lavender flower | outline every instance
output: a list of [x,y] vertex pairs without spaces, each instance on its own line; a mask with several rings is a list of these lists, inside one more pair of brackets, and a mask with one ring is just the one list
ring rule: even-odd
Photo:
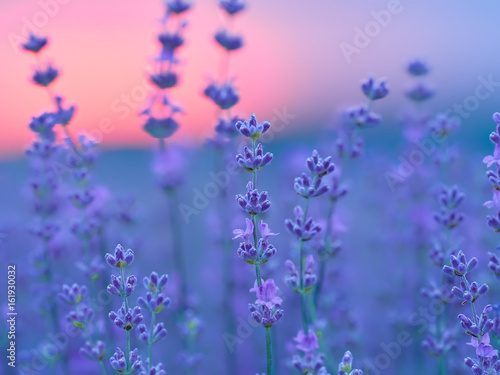
[[152,331],[149,331],[145,324],[141,324],[137,326],[137,335],[140,340],[148,344],[153,344],[157,342],[166,337],[167,331],[164,326],[164,323],[160,322],[155,325],[154,326]]
[[253,113],[248,121],[239,121],[235,124],[236,128],[243,136],[248,137],[254,140],[258,139],[261,135],[265,134],[270,128],[271,124],[267,121],[265,121],[258,123],[257,119],[254,113]]
[[240,194],[236,195],[236,200],[242,209],[246,211],[249,214],[253,216],[266,212],[271,206],[271,202],[267,199],[269,194],[265,191],[259,192],[256,188],[255,190],[252,182],[248,182],[246,188],[247,186],[247,192],[244,196]]
[[228,81],[221,85],[214,82],[209,85],[204,91],[205,95],[213,101],[220,109],[227,110],[231,108],[239,102],[239,95],[236,88],[231,81]]
[[255,265],[256,279],[254,288],[250,289],[258,294],[255,304],[249,304],[249,309],[255,321],[266,328],[267,370],[268,375],[272,373],[272,353],[270,329],[283,315],[281,307],[282,299],[276,296],[277,287],[272,279],[265,280],[261,278],[261,270],[260,265],[267,262],[276,252],[274,246],[268,243],[268,239],[276,234],[271,232],[267,224],[260,220],[258,228],[262,238],[258,239],[256,216],[267,211],[271,205],[267,192],[259,192],[256,187],[257,177],[257,171],[262,167],[270,162],[272,157],[264,155],[262,144],[256,147],[255,140],[268,131],[271,125],[266,121],[258,123],[255,114],[251,114],[249,121],[238,121],[235,126],[242,135],[251,139],[251,150],[247,147],[245,151],[246,156],[238,155],[236,160],[247,159],[239,164],[246,170],[252,174],[252,180],[247,183],[247,194],[244,196],[240,194],[235,198],[239,204],[251,217],[246,220],[246,230],[237,229],[233,232],[236,238],[242,238],[244,242],[240,243],[238,255],[248,263]]
[[448,118],[447,114],[438,114],[435,119],[431,121],[430,125],[431,129],[431,132],[440,137],[445,138],[458,129],[460,125],[459,121],[452,119]]
[[318,339],[316,334],[313,330],[309,330],[307,336],[303,330],[299,330],[299,331],[293,340],[296,342],[296,348],[301,351],[305,353],[310,353],[318,349],[319,349]]
[[55,138],[55,134],[53,130],[57,120],[55,115],[52,113],[44,113],[38,117],[33,117],[31,122],[29,126],[32,131],[39,134],[40,138],[45,141],[53,142]]
[[433,97],[435,93],[432,89],[425,85],[421,83],[419,83],[407,91],[406,94],[408,98],[416,102],[422,102],[427,100]]
[[22,46],[25,50],[30,51],[34,53],[36,53],[40,52],[47,43],[48,42],[48,38],[44,37],[39,37],[35,35],[31,33],[30,32],[28,41],[22,44]]
[[361,87],[363,92],[368,99],[372,101],[384,98],[389,94],[389,90],[386,86],[386,81],[382,80],[376,83],[374,77],[369,77],[367,81],[363,82]]
[[257,299],[254,304],[249,304],[249,309],[255,321],[264,327],[269,328],[282,318],[283,314],[283,310],[281,308],[282,299],[276,295],[277,290],[279,289],[275,284],[273,279],[267,279],[266,281],[262,280],[260,286],[256,280],[255,283],[254,288],[250,289],[250,292],[255,292],[257,296]]
[[62,106],[62,102],[65,100],[60,96],[56,96],[55,99],[56,104],[57,108],[57,112],[54,114],[56,115],[57,123],[62,125],[63,126],[67,126],[73,117],[74,115],[75,110],[75,106],[73,105],[66,109],[65,110]]
[[136,306],[133,308],[127,308],[124,302],[120,309],[116,312],[112,311],[109,313],[109,317],[114,323],[118,327],[128,331],[132,329],[136,326],[143,320],[143,316],[142,316],[140,307]]
[[457,210],[464,198],[464,194],[459,191],[458,187],[454,186],[450,188],[444,187],[440,188],[439,196],[439,200],[441,204],[441,209],[438,213],[434,213],[434,218],[437,223],[448,229],[452,229],[455,228],[463,221],[464,217],[462,213]]
[[253,152],[249,147],[245,146],[243,150],[243,154],[236,154],[236,160],[239,165],[249,172],[252,172],[260,170],[271,162],[273,158],[273,154],[268,152],[264,154],[262,144],[259,143]]
[[165,89],[173,87],[177,85],[178,79],[177,75],[175,73],[171,72],[161,72],[157,74],[152,74],[150,77],[151,82],[155,85],[160,89]]
[[279,288],[275,284],[273,279],[267,279],[266,281],[262,280],[259,286],[256,279],[254,286],[249,292],[255,292],[257,297],[255,304],[259,304],[267,307],[270,309],[281,306],[282,299],[276,295]]
[[460,325],[466,334],[472,336],[470,345],[476,348],[477,359],[473,359],[468,356],[465,360],[465,364],[472,370],[474,374],[493,374],[497,372],[490,372],[489,369],[500,370],[500,364],[498,361],[498,352],[490,345],[490,341],[488,333],[494,326],[494,321],[488,318],[493,309],[492,305],[486,305],[479,317],[476,312],[475,303],[479,296],[484,295],[488,290],[488,286],[484,284],[480,286],[477,282],[470,282],[467,278],[468,273],[477,266],[477,258],[472,258],[468,263],[464,254],[460,250],[458,257],[450,256],[451,266],[447,266],[443,267],[443,271],[448,275],[452,274],[460,278],[460,288],[456,287],[452,289],[453,294],[464,300],[463,304],[470,303],[472,312],[472,319],[464,314],[459,314]]
[[443,272],[448,275],[453,276],[464,277],[477,266],[477,258],[474,257],[467,261],[465,255],[462,251],[459,251],[457,256],[450,254],[451,266],[447,265],[443,267]]
[[162,139],[171,137],[179,128],[179,124],[176,120],[171,117],[162,118],[158,118],[151,116],[149,116],[146,122],[143,126],[144,130],[153,137]]
[[217,32],[214,37],[217,42],[225,49],[228,51],[233,51],[239,49],[243,46],[243,40],[242,36],[229,33],[227,30],[224,29]]
[[169,51],[167,52],[173,55],[173,54],[175,50],[184,44],[184,39],[182,35],[177,31],[173,33],[171,32],[165,31],[158,35],[158,40],[161,44],[164,51]]
[[363,375],[363,371],[362,371],[358,369],[352,369],[352,365],[353,357],[350,351],[346,351],[338,367],[338,374],[341,375]]
[[90,342],[86,342],[84,346],[80,349],[80,353],[89,359],[95,361],[102,361],[104,357],[105,353],[105,346],[104,342],[99,340],[93,346]]
[[410,62],[407,68],[408,73],[414,76],[421,76],[425,75],[429,72],[429,68],[428,67],[423,61],[419,60],[415,60]]
[[306,219],[305,214],[301,206],[296,206],[294,210],[295,218],[294,220],[290,219],[286,219],[285,222],[286,227],[297,239],[302,241],[306,241],[310,240],[321,231],[321,226],[317,223],[310,217]]
[[312,255],[308,255],[305,260],[305,265],[302,276],[303,284],[301,288],[300,283],[300,276],[295,265],[291,260],[288,260],[284,263],[288,271],[285,278],[285,281],[290,288],[294,291],[303,294],[307,293],[312,290],[317,281],[317,277],[314,271],[314,258]]
[[246,218],[246,230],[236,229],[232,232],[236,235],[233,239],[241,238],[245,241],[241,243],[236,254],[249,264],[265,264],[270,258],[276,254],[276,250],[274,246],[268,243],[268,238],[277,235],[269,230],[268,225],[261,220],[259,224],[259,231],[261,235],[261,239],[258,240],[257,250],[250,240],[254,232],[254,226],[252,220]]
[[46,87],[50,85],[58,76],[59,75],[59,71],[50,64],[48,64],[45,70],[37,69],[36,69],[32,79],[35,84]]
[[153,367],[148,371],[145,370],[141,371],[141,375],[166,375],[166,373],[164,370],[163,364],[159,364]]
[[111,275],[111,283],[107,287],[107,291],[111,294],[121,297],[127,297],[131,295],[135,289],[137,285],[137,280],[135,276],[131,276],[127,277],[126,281],[124,283],[121,276],[116,277],[115,275]]
[[180,14],[190,9],[192,5],[188,3],[183,0],[174,0],[172,1],[167,1],[166,4],[169,12],[175,13],[176,14]]
[[380,124],[380,116],[374,113],[364,104],[348,109],[346,113],[347,120],[353,125],[358,128],[369,128],[374,127]]
[[89,306],[85,304],[79,304],[76,309],[69,312],[66,317],[67,322],[71,323],[76,327],[83,329],[87,327],[90,322],[94,319],[95,313],[93,309]]
[[219,0],[219,3],[222,8],[231,16],[238,13],[244,9],[245,8],[245,4],[243,1],[239,0]]
[[62,292],[58,294],[59,300],[64,303],[70,305],[78,305],[87,294],[87,287],[83,285],[81,286],[75,283],[71,287],[66,284],[63,285]]
[[117,347],[115,352],[110,359],[110,363],[113,368],[119,373],[124,374],[130,374],[141,369],[142,367],[142,360],[138,353],[138,349],[133,349],[135,350],[129,352],[128,359],[125,357],[125,353],[118,347]]
[[133,262],[134,258],[134,253],[131,249],[125,250],[119,243],[116,247],[113,255],[108,253],[107,253],[105,257],[106,261],[111,267],[115,267],[119,269],[122,269]]
[[325,374],[327,369],[324,367],[325,357],[323,353],[316,353],[316,351],[319,347],[318,337],[314,331],[309,330],[307,336],[302,329],[297,334],[293,339],[296,343],[295,347],[300,353],[293,356],[292,362],[295,368],[297,368],[300,372],[305,374],[308,373]]

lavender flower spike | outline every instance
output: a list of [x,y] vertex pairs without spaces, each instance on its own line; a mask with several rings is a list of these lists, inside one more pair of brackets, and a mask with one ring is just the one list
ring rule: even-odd
[[282,299],[276,295],[279,288],[275,284],[273,279],[267,279],[266,281],[262,280],[259,287],[256,279],[254,286],[249,292],[255,292],[257,296],[256,304],[259,304],[268,307],[270,310],[274,307],[278,307],[282,304]]
[[288,230],[300,240],[307,241],[313,238],[317,234],[321,231],[321,226],[317,223],[310,217],[306,218],[303,210],[301,206],[296,206],[294,210],[295,220],[289,219],[285,219],[285,224]]
[[236,200],[240,206],[244,210],[249,214],[253,216],[267,211],[271,206],[271,202],[267,199],[269,194],[265,191],[259,193],[258,190],[253,188],[253,183],[248,181],[247,188],[247,192],[244,196],[240,194],[236,195]]
[[258,139],[262,135],[266,133],[270,128],[271,124],[267,121],[260,122],[259,124],[254,112],[247,123],[247,121],[238,121],[235,125],[237,129],[242,135],[250,138],[254,140]]
[[134,254],[133,250],[129,249],[125,251],[123,247],[119,243],[116,247],[113,255],[108,253],[105,256],[106,262],[111,266],[116,268],[121,269],[125,267],[129,264],[133,262],[134,258]]
[[138,349],[135,349],[129,353],[129,359],[128,363],[130,363],[130,372],[126,372],[127,370],[127,362],[125,358],[125,353],[121,349],[117,347],[115,353],[110,359],[110,363],[113,368],[119,373],[124,374],[128,373],[129,374],[136,371],[140,370],[142,367],[142,360],[138,353]]
[[105,353],[105,346],[104,342],[100,341],[97,341],[95,345],[93,347],[90,342],[86,342],[84,346],[80,349],[80,353],[86,357],[91,360],[97,361],[101,361],[104,357]]
[[241,11],[245,8],[245,3],[240,0],[219,0],[219,3],[222,8],[231,16]]
[[352,365],[353,357],[350,351],[346,351],[338,367],[338,374],[341,375],[363,375],[363,371],[356,369],[352,370]]
[[31,34],[30,32],[28,41],[22,44],[23,49],[36,53],[38,53],[47,44],[48,40],[48,38],[44,37],[38,37],[32,33]]
[[382,80],[378,82],[375,82],[374,77],[369,77],[369,79],[362,84],[362,90],[366,97],[372,101],[376,100],[381,99],[387,96],[389,92],[388,88],[386,86],[386,81]]

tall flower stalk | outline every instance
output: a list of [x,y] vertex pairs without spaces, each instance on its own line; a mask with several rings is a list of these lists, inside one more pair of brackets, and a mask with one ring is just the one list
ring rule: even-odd
[[[36,66],[32,79],[33,84],[45,88],[54,104],[55,108],[53,112],[46,112],[39,116],[33,118],[29,125],[30,129],[36,134],[36,139],[26,153],[30,160],[33,167],[34,176],[31,186],[34,199],[34,208],[37,219],[34,228],[34,232],[41,241],[40,252],[35,256],[38,260],[39,270],[43,280],[47,282],[50,292],[48,297],[49,305],[47,313],[50,318],[51,331],[56,333],[59,329],[59,310],[56,302],[55,295],[52,285],[56,277],[55,272],[56,268],[54,256],[51,251],[51,242],[59,230],[57,219],[59,207],[61,177],[60,172],[57,168],[58,158],[61,154],[61,146],[57,142],[55,127],[60,124],[69,140],[71,138],[67,127],[73,116],[76,107],[72,106],[66,109],[62,107],[63,98],[52,94],[50,87],[59,74],[58,70],[49,63],[42,67],[41,53],[48,44],[48,39],[30,34],[28,41],[22,44],[22,48],[35,56]],[[68,372],[68,359],[66,353],[57,353],[56,362],[62,358],[63,371]],[[55,368],[55,363],[51,361],[51,365]]]
[[480,316],[477,312],[477,300],[482,296],[486,294],[489,288],[487,284],[480,285],[475,281],[471,282],[467,275],[477,266],[478,261],[475,257],[467,261],[465,254],[460,250],[457,255],[450,255],[450,265],[443,266],[443,272],[448,276],[458,280],[458,286],[453,286],[451,292],[462,301],[462,305],[470,304],[471,308],[472,318],[462,313],[458,315],[462,329],[471,339],[469,345],[475,348],[476,358],[466,357],[464,362],[470,369],[472,374],[477,375],[496,375],[500,373],[500,363],[498,353],[490,343],[489,333],[494,326],[494,321],[488,317],[493,309],[492,305],[486,305],[483,310]]
[[[179,285],[177,311],[177,317],[180,328],[189,320],[192,309],[189,300],[190,292],[187,282],[189,278],[185,262],[182,235],[182,227],[176,215],[179,189],[183,182],[183,164],[182,157],[171,147],[167,147],[165,140],[170,137],[179,129],[180,125],[176,118],[178,113],[182,112],[182,108],[175,104],[168,91],[179,84],[179,76],[175,69],[180,60],[177,54],[178,49],[184,44],[183,31],[188,23],[180,17],[192,6],[183,0],[165,1],[165,14],[161,21],[162,25],[162,30],[157,39],[162,47],[155,60],[155,72],[150,75],[150,80],[154,87],[154,91],[148,100],[147,107],[142,113],[146,118],[143,128],[147,133],[158,140],[159,150],[155,156],[153,171],[158,178],[159,185],[166,194],[167,199],[173,259],[178,276],[177,280]],[[188,372],[193,373],[200,360],[200,356],[194,352],[191,333],[187,334],[183,329],[179,329],[184,350],[182,355]]]
[[[232,115],[231,111],[240,98],[236,93],[236,100],[225,101],[220,99],[223,94],[219,86],[211,83],[203,93],[217,106],[217,122],[215,128],[215,134],[207,143],[215,149],[215,170],[223,171],[227,163],[233,163],[232,150],[234,140],[238,133],[235,124],[242,119],[237,116]],[[223,28],[214,34],[214,38],[221,49],[219,79],[222,83],[228,81],[230,68],[230,59],[236,50],[240,50],[243,45],[243,39],[227,30],[233,26],[236,16],[245,9],[245,4],[239,0],[219,0],[219,5],[225,17],[227,28]],[[221,250],[224,265],[222,279],[224,285],[222,311],[227,312],[229,316],[224,320],[225,332],[231,332],[236,326],[233,304],[234,298],[234,278],[232,250],[230,241],[223,235],[223,231],[219,229],[217,243]],[[216,205],[217,215],[220,219],[220,229],[227,228],[230,224],[230,213],[227,209],[230,197],[228,193],[230,186],[230,178],[227,183],[221,186],[221,191],[217,199],[218,201]],[[228,350],[226,354],[226,372],[230,374],[236,372],[237,360],[236,355]]]
[[276,253],[276,248],[269,242],[269,238],[278,234],[272,233],[267,224],[262,219],[257,225],[257,217],[270,209],[271,203],[268,199],[268,192],[257,190],[257,172],[271,162],[273,156],[270,152],[264,153],[261,143],[256,144],[257,140],[270,129],[271,125],[267,120],[259,124],[256,117],[253,113],[248,121],[240,121],[236,123],[236,127],[242,136],[249,138],[252,147],[245,146],[242,153],[236,155],[236,160],[241,167],[251,173],[251,180],[246,185],[247,193],[237,195],[236,200],[239,205],[249,216],[246,220],[246,229],[237,229],[233,231],[235,235],[234,239],[240,238],[244,241],[240,243],[237,253],[239,257],[249,264],[254,265],[256,278],[254,286],[250,291],[256,293],[257,299],[253,304],[249,304],[249,309],[255,321],[263,326],[266,330],[267,375],[272,375],[274,371],[270,328],[284,315],[281,307],[282,299],[276,295],[279,288],[275,284],[273,279],[263,279],[261,271],[261,265],[269,261]]
[[[315,149],[312,156],[307,159],[306,164],[309,170],[310,176],[303,174],[295,179],[294,187],[297,194],[305,199],[304,206],[299,205],[294,208],[295,219],[287,219],[285,222],[286,227],[296,238],[299,242],[298,247],[298,272],[295,268],[293,262],[287,260],[287,264],[289,271],[289,286],[300,295],[301,304],[303,332],[307,335],[311,324],[311,311],[308,311],[308,293],[313,289],[316,282],[316,275],[311,273],[314,265],[314,261],[313,257],[305,257],[304,243],[313,239],[320,231],[322,227],[309,216],[309,209],[311,198],[315,198],[324,194],[329,190],[328,186],[324,184],[323,177],[334,171],[335,167],[329,156],[323,160]],[[297,281],[290,281],[297,279]]]
[[144,297],[139,297],[138,302],[142,309],[150,312],[151,317],[149,329],[145,324],[140,324],[137,328],[137,334],[140,340],[146,343],[148,347],[147,351],[148,355],[145,364],[144,375],[154,375],[163,369],[163,363],[153,364],[153,345],[165,337],[167,333],[163,322],[157,322],[155,317],[167,307],[170,303],[170,299],[163,294],[165,288],[168,281],[168,275],[165,274],[160,276],[155,272],[152,272],[150,276],[143,279],[143,285],[147,291]]
[[385,80],[376,80],[371,76],[367,80],[362,82],[361,89],[368,102],[347,109],[343,115],[342,123],[338,133],[336,144],[338,159],[334,173],[330,173],[330,189],[327,195],[329,199],[326,217],[326,228],[324,238],[324,245],[320,250],[319,254],[321,259],[319,263],[318,280],[314,289],[314,296],[313,315],[318,305],[321,293],[324,283],[327,265],[327,261],[335,256],[339,251],[341,247],[341,242],[338,237],[338,233],[333,229],[336,216],[338,202],[347,195],[348,190],[343,180],[345,179],[344,172],[349,162],[360,157],[362,153],[364,144],[364,139],[358,134],[362,130],[372,128],[380,125],[381,117],[372,110],[373,102],[383,99],[390,93]]
[[117,245],[113,254],[107,253],[105,257],[107,263],[115,270],[119,270],[119,275],[111,274],[111,282],[108,288],[108,293],[122,298],[123,302],[119,310],[109,312],[109,317],[117,327],[126,331],[126,348],[125,352],[118,346],[115,352],[110,359],[110,364],[115,371],[121,374],[129,375],[141,369],[143,365],[142,360],[138,353],[138,349],[131,350],[131,331],[139,325],[143,319],[140,306],[130,307],[129,298],[134,291],[137,285],[137,281],[136,277],[132,275],[125,277],[124,269],[134,261],[134,254],[131,249],[125,250],[121,245]]

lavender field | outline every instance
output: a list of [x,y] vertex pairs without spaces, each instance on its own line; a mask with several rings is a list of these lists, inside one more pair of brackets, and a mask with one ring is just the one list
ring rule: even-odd
[[[6,54],[9,65],[20,65],[30,84],[19,93],[6,83],[0,90],[11,104],[4,107],[6,139],[0,141],[0,250],[2,261],[0,344],[3,351],[0,374],[79,375],[102,374],[333,375],[500,374],[500,241],[500,118],[498,56],[491,48],[495,36],[470,31],[469,49],[490,46],[483,63],[476,55],[455,59],[457,48],[451,48],[449,61],[436,55],[437,38],[454,46],[452,37],[419,34],[413,46],[403,36],[398,18],[407,16],[411,6],[423,12],[431,3],[406,1],[373,2],[363,24],[349,25],[338,43],[314,49],[319,40],[290,38],[292,27],[328,38],[321,10],[334,9],[324,1],[312,6],[293,1],[282,14],[262,13],[263,3],[239,0],[213,0],[207,13],[208,1],[155,0],[159,13],[146,14],[140,4],[128,1],[120,16],[150,19],[152,33],[147,55],[128,51],[131,60],[144,59],[142,71],[125,69],[116,58],[116,71],[96,68],[103,52],[98,50],[81,61],[88,75],[79,76],[57,62],[80,60],[78,49],[60,49],[57,40],[68,35],[47,32],[41,21],[68,22],[64,12],[74,4],[60,0],[48,0],[35,4],[40,10],[23,18],[23,32],[6,34],[15,53]],[[104,72],[118,82],[130,75],[146,78],[110,103],[115,120],[103,116],[98,77]],[[383,40],[397,34],[406,47],[389,51]],[[220,28],[201,27],[192,32],[191,20],[212,19]],[[288,66],[265,58],[272,49],[276,55],[290,53]],[[120,34],[95,26],[95,38],[120,38]],[[5,5],[4,21],[10,11],[23,12],[28,2]],[[81,106],[69,93],[91,93]],[[465,21],[469,7],[462,4],[455,10]],[[363,5],[344,4],[346,17]],[[438,16],[430,15],[429,28],[439,28]],[[323,69],[331,60],[337,62],[323,78]],[[197,65],[204,79],[188,75]],[[296,68],[308,78],[287,75]],[[120,49],[110,43],[109,51],[118,55]],[[209,43],[197,44],[199,32]],[[96,87],[86,92],[86,80]],[[456,30],[464,24],[450,22]],[[130,39],[130,46],[143,43]]]

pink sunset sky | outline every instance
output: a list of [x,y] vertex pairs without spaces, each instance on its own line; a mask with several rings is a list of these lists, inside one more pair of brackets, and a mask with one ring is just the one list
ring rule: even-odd
[[[424,57],[433,68],[429,79],[440,95],[436,109],[460,101],[474,91],[479,76],[491,74],[500,81],[499,52],[491,46],[498,46],[499,24],[494,18],[500,8],[497,2],[484,2],[480,5],[463,1],[402,0],[380,1],[359,0],[347,1],[319,0],[248,0],[248,9],[237,17],[233,30],[245,35],[245,47],[233,55],[230,66],[230,76],[235,78],[242,99],[234,111],[244,117],[255,111],[259,120],[272,120],[278,111],[295,115],[290,124],[294,131],[330,126],[340,109],[362,100],[358,83],[370,74],[388,79],[392,97],[376,109],[396,121],[396,113],[407,103],[402,93],[410,80],[403,70],[407,62],[416,57]],[[1,0],[0,5],[0,72],[1,76],[0,97],[2,120],[0,131],[0,157],[20,155],[33,137],[28,127],[31,116],[54,109],[46,91],[29,83],[36,62],[33,55],[20,50],[18,46],[32,26],[40,36],[48,36],[50,41],[42,56],[61,70],[61,76],[54,82],[53,91],[64,96],[67,103],[77,105],[77,113],[70,126],[73,133],[87,131],[99,139],[105,147],[147,147],[153,140],[141,129],[142,119],[137,115],[148,91],[147,69],[159,47],[155,37],[161,28],[158,20],[164,14],[161,0]],[[183,128],[172,138],[177,141],[199,143],[212,134],[216,112],[213,104],[203,97],[202,90],[211,77],[217,75],[222,50],[213,42],[213,35],[227,20],[214,0],[196,0],[191,11],[183,15],[189,24],[185,34],[187,44],[179,51],[182,62],[177,69],[181,76],[181,85],[172,91],[172,96],[187,113],[179,118]],[[346,45],[355,46],[358,30],[371,31],[372,35],[357,52],[346,58]],[[486,111],[499,104],[499,90],[483,106]]]

